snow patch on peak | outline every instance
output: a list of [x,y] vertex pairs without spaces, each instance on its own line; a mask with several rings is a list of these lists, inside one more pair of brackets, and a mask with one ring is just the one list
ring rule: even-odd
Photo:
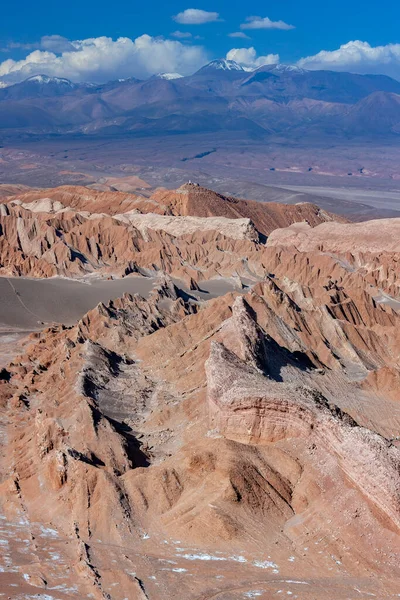
[[302,68],[295,65],[278,64],[274,66],[274,70],[282,72],[289,72],[303,74],[307,72],[307,70]]
[[74,84],[69,80],[64,78],[54,77],[46,76],[48,75],[38,74],[40,75],[35,75],[28,78],[26,81],[31,82],[33,82],[43,84],[55,83],[56,84],[67,85],[70,87],[74,87]]
[[173,73],[159,73],[155,76],[160,79],[171,80],[178,79],[183,77],[181,74],[172,72]]
[[205,68],[213,68],[217,70],[232,71],[244,71],[243,67],[233,60],[223,59],[218,59],[213,61],[212,61],[205,66]]

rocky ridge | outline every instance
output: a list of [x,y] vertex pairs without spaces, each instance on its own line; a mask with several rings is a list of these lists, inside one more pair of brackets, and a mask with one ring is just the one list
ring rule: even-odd
[[[364,249],[359,224],[323,223],[305,231],[304,225],[274,231],[266,240],[234,239],[215,231],[177,235],[149,228],[143,233],[109,215],[97,219],[60,208],[55,197],[44,214],[7,202],[2,210],[4,237],[25,255],[44,254],[61,242],[54,231],[63,227],[63,248],[67,239],[76,252],[89,247],[78,239],[100,240],[97,261],[108,261],[130,242],[133,260],[143,268],[154,268],[187,277],[206,264],[210,276],[246,272],[253,277],[252,288],[200,303],[182,291],[163,273],[149,299],[129,295],[92,309],[73,327],[57,325],[31,335],[22,352],[1,373],[0,497],[3,514],[2,537],[7,540],[12,568],[7,581],[16,585],[20,594],[57,594],[60,598],[91,597],[113,600],[173,598],[236,600],[251,597],[269,598],[281,592],[303,600],[364,597],[395,598],[398,592],[400,539],[400,451],[397,447],[400,408],[394,394],[400,375],[397,246],[385,245],[385,222],[378,233],[372,224],[375,242]],[[386,230],[396,234],[398,224],[395,219]],[[27,540],[23,561],[19,558],[23,539]]]
[[122,277],[134,272],[151,273],[162,271],[181,279],[188,284],[217,277],[241,277],[253,279],[264,274],[258,258],[265,242],[265,232],[269,232],[276,224],[288,224],[304,220],[315,226],[334,217],[312,205],[284,206],[275,207],[227,198],[188,183],[174,193],[156,192],[150,199],[116,192],[100,192],[83,188],[64,187],[49,191],[32,191],[17,197],[9,197],[0,207],[0,275],[13,276],[50,277],[58,275],[78,278],[93,274]]

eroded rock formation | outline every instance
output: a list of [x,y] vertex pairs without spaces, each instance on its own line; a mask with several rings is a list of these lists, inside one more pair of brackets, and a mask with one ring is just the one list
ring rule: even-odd
[[[297,242],[298,228],[273,232],[267,241],[233,238],[211,229],[178,235],[146,227],[146,232],[111,216],[97,217],[59,208],[54,197],[44,213],[6,202],[2,210],[3,243],[17,250],[19,273],[29,272],[24,265],[49,265],[48,253],[78,252],[90,260],[94,274],[122,256],[137,267],[165,271],[189,279],[193,296],[184,293],[164,274],[148,299],[129,295],[92,309],[73,327],[55,325],[32,335],[0,376],[1,432],[0,454],[2,533],[7,550],[5,587],[13,584],[18,594],[75,598],[142,599],[235,600],[250,597],[270,598],[281,593],[302,599],[395,598],[398,593],[400,538],[400,406],[395,394],[400,375],[397,247],[380,242],[358,252],[358,225],[344,224],[343,243],[339,244],[336,224],[318,225]],[[197,281],[218,275],[244,274],[253,278],[253,286],[203,303],[195,300]],[[40,266],[44,275],[55,274],[60,265],[86,264],[79,257],[57,262],[54,272]],[[319,227],[327,233],[321,243]]]

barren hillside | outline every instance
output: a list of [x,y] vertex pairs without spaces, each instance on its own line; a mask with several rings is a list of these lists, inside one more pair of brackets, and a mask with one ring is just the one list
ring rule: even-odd
[[[177,600],[236,600],[290,596],[301,600],[395,599],[399,594],[400,512],[400,396],[400,298],[399,294],[400,220],[345,224],[312,205],[267,207],[232,200],[190,185],[173,192],[160,190],[149,199],[118,194],[79,190],[34,192],[7,199],[1,209],[1,265],[3,275],[98,277],[158,273],[158,283],[147,298],[131,294],[93,308],[73,326],[53,325],[31,335],[1,374],[0,491],[2,518],[2,590],[18,597]],[[202,281],[224,277],[236,281],[238,290],[205,302],[195,295]],[[186,282],[194,294],[183,293],[170,276]]]

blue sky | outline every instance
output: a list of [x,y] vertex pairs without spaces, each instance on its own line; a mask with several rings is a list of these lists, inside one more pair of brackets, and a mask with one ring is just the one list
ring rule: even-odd
[[[129,75],[129,62],[132,69],[131,74],[144,77],[159,67],[179,68],[187,73],[209,58],[225,57],[232,48],[254,49],[251,54],[244,52],[235,55],[253,67],[275,60],[286,63],[294,63],[305,57],[312,59],[302,65],[311,68],[330,68],[363,72],[381,72],[400,78],[400,2],[393,0],[335,0],[330,3],[319,0],[282,0],[278,3],[270,3],[254,0],[244,3],[234,3],[224,0],[195,3],[174,0],[169,2],[142,2],[119,0],[113,3],[103,0],[70,0],[66,3],[58,3],[53,0],[41,0],[40,8],[29,0],[5,1],[0,24],[0,80],[8,83],[19,80],[41,68],[50,75],[66,76],[77,80],[85,77],[95,80],[106,79],[115,70],[116,77]],[[82,51],[81,47],[71,47],[76,56],[60,60],[38,53],[25,62],[32,52],[50,52],[58,57],[69,49],[60,39],[48,36],[60,36],[72,41],[106,37],[110,39],[110,43],[90,52],[86,43],[80,62],[93,61],[81,70],[78,66],[78,53]],[[204,22],[193,24],[191,18],[172,18],[191,8],[205,11]],[[112,45],[111,41],[119,38],[140,39],[145,34],[150,37],[142,40],[145,44],[134,45],[130,48]],[[110,56],[119,52],[121,56],[114,59],[104,70],[96,63],[104,61],[104,53]],[[171,41],[165,48],[169,59],[162,60],[161,38]],[[264,21],[249,21],[254,16],[273,22],[267,28]],[[367,46],[345,46],[352,41],[364,42]],[[159,62],[151,57],[155,50],[161,55]],[[230,37],[230,34],[239,32],[242,37]]]

